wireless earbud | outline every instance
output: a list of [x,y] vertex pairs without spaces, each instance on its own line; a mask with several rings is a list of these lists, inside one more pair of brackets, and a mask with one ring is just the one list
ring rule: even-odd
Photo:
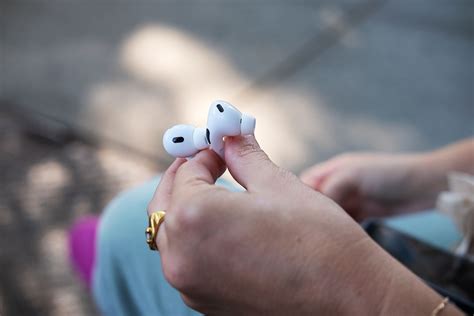
[[181,124],[174,126],[166,131],[163,137],[163,145],[166,151],[171,155],[175,157],[187,158],[193,156],[199,151],[209,147],[206,135],[206,129],[202,128],[195,128],[194,126]]
[[193,156],[199,151],[209,147],[224,158],[224,136],[233,136],[253,134],[255,129],[256,119],[252,116],[241,112],[228,102],[222,101],[216,101],[211,104],[208,114],[207,129],[201,128],[196,128],[190,125],[177,125],[167,130],[163,137],[163,145],[166,151],[172,156],[185,158]]
[[224,156],[224,142],[223,138],[226,136],[232,136],[253,134],[255,129],[256,120],[253,116],[240,112],[239,110],[229,103],[224,101],[219,100],[212,103],[209,109],[207,125],[207,139],[210,144],[210,147],[223,158]]

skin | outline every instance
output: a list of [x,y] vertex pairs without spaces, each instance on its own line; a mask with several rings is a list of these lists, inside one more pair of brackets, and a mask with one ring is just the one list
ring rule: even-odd
[[329,197],[336,202],[355,219],[360,221],[368,217],[380,217],[426,209],[434,207],[438,194],[447,188],[447,174],[452,171],[459,171],[474,174],[474,139],[468,139],[436,151],[418,154],[351,153],[338,156],[330,160],[314,166],[303,172],[300,177],[305,184]]
[[[177,159],[165,173],[148,208],[148,212],[163,209],[167,210],[166,218],[159,230],[156,241],[160,251],[164,276],[179,291],[185,303],[192,308],[209,315],[367,315],[388,314],[392,315],[413,314],[428,315],[443,299],[375,244],[346,212],[332,200],[301,182],[296,176],[272,163],[258,145],[253,136],[226,138],[225,152],[226,162],[211,150],[201,151],[192,160]],[[246,188],[247,192],[230,192],[213,184],[224,171],[226,164],[234,178]],[[452,305],[443,311],[443,315],[461,315]]]

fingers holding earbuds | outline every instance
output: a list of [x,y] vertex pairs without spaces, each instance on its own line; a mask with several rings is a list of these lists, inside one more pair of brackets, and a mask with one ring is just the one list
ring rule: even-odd
[[250,115],[241,113],[238,109],[226,101],[219,100],[212,103],[209,109],[208,116],[207,127],[210,134],[210,148],[219,154],[224,159],[224,142],[223,138],[227,136],[234,136],[252,134],[254,133],[256,121],[254,117]]
[[187,158],[192,157],[200,151],[209,147],[218,154],[222,158],[224,158],[224,137],[253,134],[255,129],[256,121],[254,117],[248,114],[242,113],[230,103],[223,101],[216,101],[211,104],[208,114],[207,128],[195,128],[194,126],[181,124],[168,129],[163,136],[163,146],[168,153],[173,156]]
[[210,146],[207,140],[207,136],[208,132],[203,128],[197,128],[191,125],[180,124],[172,127],[166,131],[163,137],[163,145],[165,149],[171,156],[184,158],[191,157],[200,151]]
[[230,173],[236,181],[249,191],[258,191],[258,190],[268,186],[269,179],[278,172],[279,168],[271,161],[267,155],[261,148],[253,135],[249,135],[245,136],[231,137],[226,138],[225,153],[225,160]]
[[177,173],[174,185],[174,188],[178,191],[182,188],[187,189],[201,185],[205,186],[214,184],[217,179],[224,173],[226,167],[224,162],[214,151],[208,150],[203,150],[197,154],[194,158],[188,161],[180,167]]

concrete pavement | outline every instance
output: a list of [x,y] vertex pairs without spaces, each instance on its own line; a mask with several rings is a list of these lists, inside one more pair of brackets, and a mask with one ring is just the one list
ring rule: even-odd
[[[296,171],[311,163],[346,150],[415,150],[432,148],[472,134],[473,128],[472,58],[473,52],[472,1],[418,1],[408,2],[386,1],[341,1],[254,3],[245,1],[157,2],[90,2],[7,1],[2,3],[2,100],[27,107],[34,113],[44,113],[102,140],[114,140],[165,161],[170,161],[161,148],[161,136],[164,129],[178,121],[204,125],[207,105],[215,98],[233,100],[240,108],[258,115],[257,133],[262,143],[276,161]],[[272,132],[278,124],[282,134]],[[288,146],[281,146],[282,138]]]
[[[216,1],[88,1],[5,0],[0,2],[0,154],[3,190],[0,195],[0,227],[4,235],[0,265],[5,271],[0,288],[0,310],[16,314],[87,315],[95,313],[86,292],[74,278],[67,256],[67,229],[75,218],[100,211],[118,191],[144,180],[165,167],[171,159],[160,147],[163,130],[175,123],[205,124],[208,103],[217,98],[225,98],[257,117],[257,138],[274,161],[296,172],[314,163],[348,150],[426,150],[472,135],[474,131],[473,60],[473,21],[474,3],[470,0],[360,1]],[[109,150],[107,145],[94,147],[79,141],[57,145],[67,138],[69,128],[104,145],[120,144],[128,149]],[[33,132],[48,134],[55,142],[49,143],[30,138],[24,129],[29,127]],[[16,116],[2,107],[15,107],[27,120],[18,121]],[[30,235],[23,235],[26,226]]]

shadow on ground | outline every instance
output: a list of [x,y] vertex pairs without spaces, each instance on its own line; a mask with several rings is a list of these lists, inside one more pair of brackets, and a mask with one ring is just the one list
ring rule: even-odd
[[11,111],[3,110],[0,114],[0,185],[0,229],[1,233],[0,246],[0,315],[93,315],[97,313],[85,288],[78,280],[69,263],[67,243],[67,230],[74,220],[84,215],[100,213],[108,201],[121,190],[150,178],[159,167],[137,157],[130,156],[120,150],[98,147],[71,136],[49,139],[31,132],[32,122]]

